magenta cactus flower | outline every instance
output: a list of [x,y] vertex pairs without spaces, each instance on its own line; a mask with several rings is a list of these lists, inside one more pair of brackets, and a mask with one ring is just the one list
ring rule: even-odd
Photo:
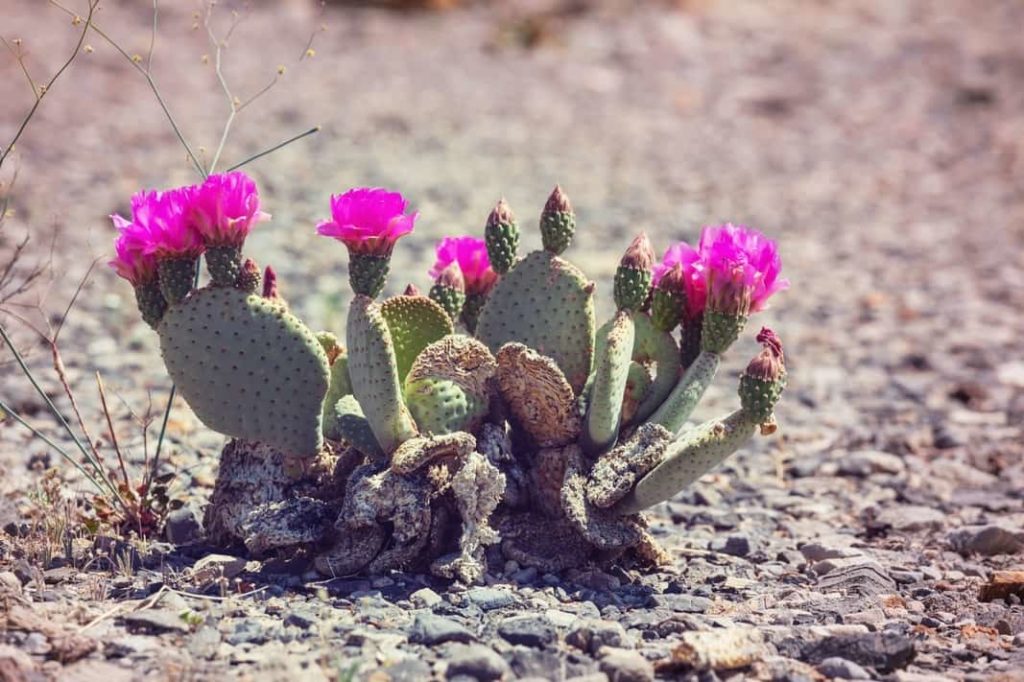
[[116,227],[121,228],[127,225],[133,225],[148,233],[147,253],[154,255],[158,260],[166,258],[197,258],[204,250],[203,240],[191,218],[191,208],[196,189],[193,185],[164,191],[144,190],[133,195],[131,199],[132,216],[130,221],[118,216],[112,216]]
[[207,246],[242,246],[253,226],[258,223],[269,219],[270,215],[260,210],[260,200],[255,182],[242,171],[211,175],[204,183],[196,188],[191,205],[191,218]]
[[708,307],[719,312],[742,315],[764,309],[768,300],[774,293],[788,288],[789,281],[780,277],[781,263],[776,244],[754,229],[728,224],[706,227],[702,231],[699,247],[700,256],[707,270]]
[[458,264],[465,282],[465,292],[470,295],[486,295],[497,282],[498,276],[491,266],[485,240],[469,236],[458,236],[443,238],[435,248],[436,260],[429,274],[435,280],[452,263]]
[[139,286],[155,279],[157,275],[157,262],[151,246],[153,238],[147,226],[133,223],[116,214],[110,216],[119,233],[115,243],[116,257],[108,262],[109,266],[115,270],[116,274],[130,282],[134,286]]
[[695,319],[702,315],[706,306],[707,296],[706,266],[701,253],[685,242],[678,242],[666,250],[661,263],[655,264],[653,274],[652,285],[658,287],[664,277],[677,265],[681,268],[684,299],[684,314],[687,319]]
[[400,193],[380,188],[354,188],[340,195],[331,195],[332,220],[320,222],[317,226],[317,232],[321,235],[335,238],[344,243],[352,254],[390,256],[396,240],[412,232],[419,213],[406,213],[407,202]]

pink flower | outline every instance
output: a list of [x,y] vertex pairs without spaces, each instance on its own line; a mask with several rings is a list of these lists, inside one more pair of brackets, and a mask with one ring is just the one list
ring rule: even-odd
[[652,285],[657,286],[665,275],[677,265],[681,267],[685,301],[684,311],[687,318],[692,319],[701,315],[705,308],[707,297],[706,266],[701,254],[687,243],[680,242],[671,246],[666,250],[661,263],[655,265],[652,280]]
[[258,191],[254,181],[241,171],[211,175],[196,190],[193,200],[191,218],[208,246],[241,246],[254,225],[270,218],[269,214],[261,211]]
[[486,246],[485,240],[469,236],[445,237],[436,246],[436,261],[429,273],[431,277],[436,279],[451,263],[458,263],[465,281],[466,293],[471,294],[487,294],[497,281],[498,275],[491,267]]
[[135,286],[151,281],[156,277],[156,257],[150,252],[152,236],[147,227],[131,223],[117,214],[111,216],[114,226],[119,230],[119,235],[115,242],[116,258],[108,262],[118,275],[127,280]]
[[418,213],[405,214],[407,203],[400,193],[387,191],[381,188],[354,188],[340,195],[331,195],[332,220],[317,224],[317,233],[335,238],[347,245],[351,253],[389,256],[396,241],[403,236],[412,232]]
[[744,314],[764,309],[769,298],[776,292],[788,288],[789,281],[780,277],[781,263],[776,244],[757,231],[743,226],[726,225],[706,227],[702,230],[699,247],[700,255],[707,269],[708,306],[717,311],[733,314]]
[[165,191],[143,190],[133,195],[131,200],[132,218],[130,222],[118,216],[112,216],[116,227],[121,228],[130,225],[139,227],[149,235],[146,250],[147,254],[155,255],[156,259],[198,257],[204,250],[203,241],[190,216],[193,199],[197,188],[193,185]]

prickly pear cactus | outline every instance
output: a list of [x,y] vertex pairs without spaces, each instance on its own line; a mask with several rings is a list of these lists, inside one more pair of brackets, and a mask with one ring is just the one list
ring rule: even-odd
[[232,288],[213,287],[194,291],[187,299],[169,308],[158,327],[164,362],[182,396],[205,425],[224,434],[246,440],[262,442],[290,454],[312,456],[321,448],[321,405],[329,385],[329,370],[327,356],[311,330],[278,303]]
[[404,380],[418,355],[430,344],[454,332],[454,328],[450,317],[438,303],[424,296],[408,296],[404,295],[387,299],[381,304],[380,311],[387,323],[394,346],[399,382]]
[[528,255],[498,282],[483,309],[476,330],[476,336],[495,353],[508,342],[519,342],[555,361],[576,393],[581,391],[591,371],[594,351],[595,319],[593,295],[594,285],[572,264],[548,252],[538,251]]
[[496,369],[495,359],[484,345],[475,339],[460,335],[450,335],[430,345],[420,353],[406,379],[404,393],[405,400],[420,430],[428,433],[443,434],[459,431],[473,431],[478,428],[490,409],[491,381]]

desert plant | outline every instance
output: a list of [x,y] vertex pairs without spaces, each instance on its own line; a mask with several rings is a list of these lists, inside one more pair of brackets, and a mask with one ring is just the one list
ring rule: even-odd
[[[575,215],[563,190],[555,188],[540,217],[544,249],[519,257],[519,226],[504,199],[490,214],[482,238],[450,237],[438,244],[430,298],[414,290],[380,301],[396,242],[412,232],[417,217],[399,193],[361,187],[331,198],[332,217],[316,230],[348,247],[351,298],[344,347],[330,332],[312,333],[267,286],[258,293],[256,267],[241,254],[244,237],[261,215],[255,185],[240,173],[211,176],[200,186],[135,195],[132,221],[121,220],[115,267],[135,287],[141,313],[159,334],[165,362],[187,402],[205,424],[230,436],[207,521],[218,541],[241,541],[256,553],[308,545],[317,547],[319,570],[332,575],[428,566],[437,574],[474,583],[486,570],[485,547],[499,543],[505,557],[551,570],[591,561],[634,560],[645,565],[666,561],[639,512],[667,499],[741,447],[757,431],[774,432],[773,410],[786,381],[781,341],[767,328],[757,336],[764,347],[740,378],[740,410],[687,430],[684,425],[717,371],[722,356],[773,293],[787,286],[775,245],[755,230],[731,225],[704,228],[698,249],[681,243],[670,247],[659,265],[646,235],[638,236],[624,254],[613,283],[617,313],[599,329],[595,322],[594,283],[562,255],[575,234]],[[204,253],[210,284],[192,288],[195,258]],[[455,333],[456,320],[461,320],[469,333]],[[682,323],[681,345],[672,333]]]

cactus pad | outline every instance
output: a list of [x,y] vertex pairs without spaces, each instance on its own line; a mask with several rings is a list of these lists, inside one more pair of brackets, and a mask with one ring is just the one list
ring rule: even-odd
[[517,422],[541,448],[559,447],[576,440],[581,430],[580,417],[576,409],[576,402],[573,390],[554,361],[519,343],[509,343],[502,347],[497,356],[497,382],[502,396]]
[[454,329],[450,318],[444,309],[438,303],[424,296],[397,296],[386,300],[381,305],[380,309],[390,331],[396,358],[399,382],[404,380],[419,353],[430,344],[452,333]]
[[456,431],[474,431],[487,414],[491,396],[490,382],[497,366],[488,348],[472,337],[453,334],[427,346],[417,358],[405,380],[405,401],[421,431],[438,434]]
[[390,453],[403,441],[418,434],[416,427],[402,399],[395,353],[387,323],[377,304],[369,296],[358,295],[352,300],[347,327],[347,343],[349,356],[348,371],[354,395],[362,408],[380,446],[386,453]]
[[321,446],[321,404],[328,388],[328,359],[313,333],[280,304],[231,288],[207,288],[195,291],[187,300],[169,309],[158,328],[162,353],[169,373],[193,411],[210,428],[236,438],[262,442],[294,455],[314,455]]
[[344,395],[328,408],[325,401],[324,430],[326,437],[336,440],[343,440],[373,460],[384,461],[386,458],[374,435],[369,423],[366,419],[358,402],[353,395]]
[[649,389],[643,396],[632,421],[641,422],[647,419],[667,398],[680,377],[681,368],[679,347],[671,334],[658,329],[648,314],[640,313],[634,315],[635,341],[632,359],[646,366],[654,368],[654,379]]
[[635,334],[632,314],[626,310],[620,310],[598,333],[594,379],[589,397],[583,444],[588,454],[595,455],[608,449],[614,444],[618,436],[622,407],[630,366]]
[[494,352],[508,342],[519,342],[554,360],[575,392],[580,393],[591,371],[594,351],[595,320],[592,283],[572,264],[547,252],[539,251],[530,254],[499,280],[482,311],[475,335]]

